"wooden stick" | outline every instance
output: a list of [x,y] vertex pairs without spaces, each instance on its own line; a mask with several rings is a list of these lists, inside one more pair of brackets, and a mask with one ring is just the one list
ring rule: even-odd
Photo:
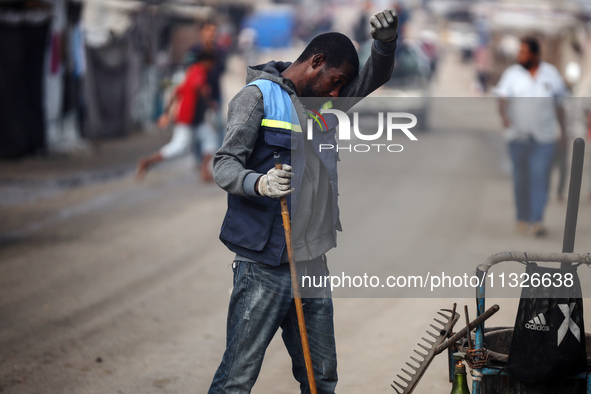
[[[285,233],[291,278],[293,293],[302,345],[307,373],[311,394],[317,394],[317,390],[315,380],[311,356],[305,323],[303,308],[300,291],[295,262],[293,257],[291,239],[291,225],[287,202],[287,197],[280,198],[281,206],[281,211]],[[280,161],[280,157],[278,153],[274,153],[275,167],[282,170],[282,165]]]

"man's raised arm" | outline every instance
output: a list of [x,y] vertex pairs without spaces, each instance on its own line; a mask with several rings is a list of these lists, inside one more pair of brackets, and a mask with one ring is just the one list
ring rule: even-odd
[[375,14],[370,19],[370,32],[373,40],[370,57],[358,75],[351,83],[344,87],[341,96],[346,97],[365,97],[389,80],[391,76],[394,64],[394,58],[399,21],[395,9],[389,9]]

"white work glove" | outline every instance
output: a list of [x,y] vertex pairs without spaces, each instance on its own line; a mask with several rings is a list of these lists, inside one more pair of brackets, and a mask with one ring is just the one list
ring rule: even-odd
[[290,187],[291,178],[295,175],[291,172],[291,166],[286,164],[282,164],[282,169],[271,168],[265,175],[260,177],[257,183],[257,191],[261,196],[265,196],[276,199],[286,196],[295,190]]
[[395,9],[389,9],[378,13],[377,13],[370,18],[371,29],[370,33],[373,39],[385,42],[390,42],[396,40],[399,24],[399,19]]

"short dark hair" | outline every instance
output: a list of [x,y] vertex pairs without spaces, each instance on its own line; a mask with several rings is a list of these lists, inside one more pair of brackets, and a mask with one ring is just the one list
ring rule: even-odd
[[215,20],[211,19],[206,19],[201,23],[199,27],[200,29],[201,30],[208,26],[210,26],[212,25],[217,28],[218,26]]
[[295,63],[300,63],[304,62],[316,54],[323,54],[327,65],[330,68],[340,67],[343,63],[347,63],[354,67],[356,73],[359,68],[359,59],[357,53],[353,44],[349,38],[343,34],[335,32],[320,34],[312,40],[297,59]]
[[196,53],[193,57],[193,61],[194,63],[199,62],[211,61],[215,63],[217,59],[216,60],[216,55],[214,52],[210,51],[201,51]]
[[532,36],[526,36],[521,39],[521,43],[527,45],[530,52],[531,53],[538,56],[541,54],[540,45],[538,39]]

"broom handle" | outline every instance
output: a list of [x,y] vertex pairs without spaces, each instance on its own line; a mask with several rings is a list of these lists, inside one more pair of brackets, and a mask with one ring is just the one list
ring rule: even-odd
[[[281,211],[285,233],[287,251],[288,255],[293,294],[296,310],[299,329],[304,356],[308,380],[310,388],[311,394],[317,394],[317,390],[314,375],[312,362],[304,316],[299,284],[297,276],[296,267],[293,257],[291,239],[291,225],[287,202],[287,197],[281,197],[280,201],[281,205]],[[280,155],[275,151],[274,156],[275,168],[282,169],[282,165],[280,161]]]

